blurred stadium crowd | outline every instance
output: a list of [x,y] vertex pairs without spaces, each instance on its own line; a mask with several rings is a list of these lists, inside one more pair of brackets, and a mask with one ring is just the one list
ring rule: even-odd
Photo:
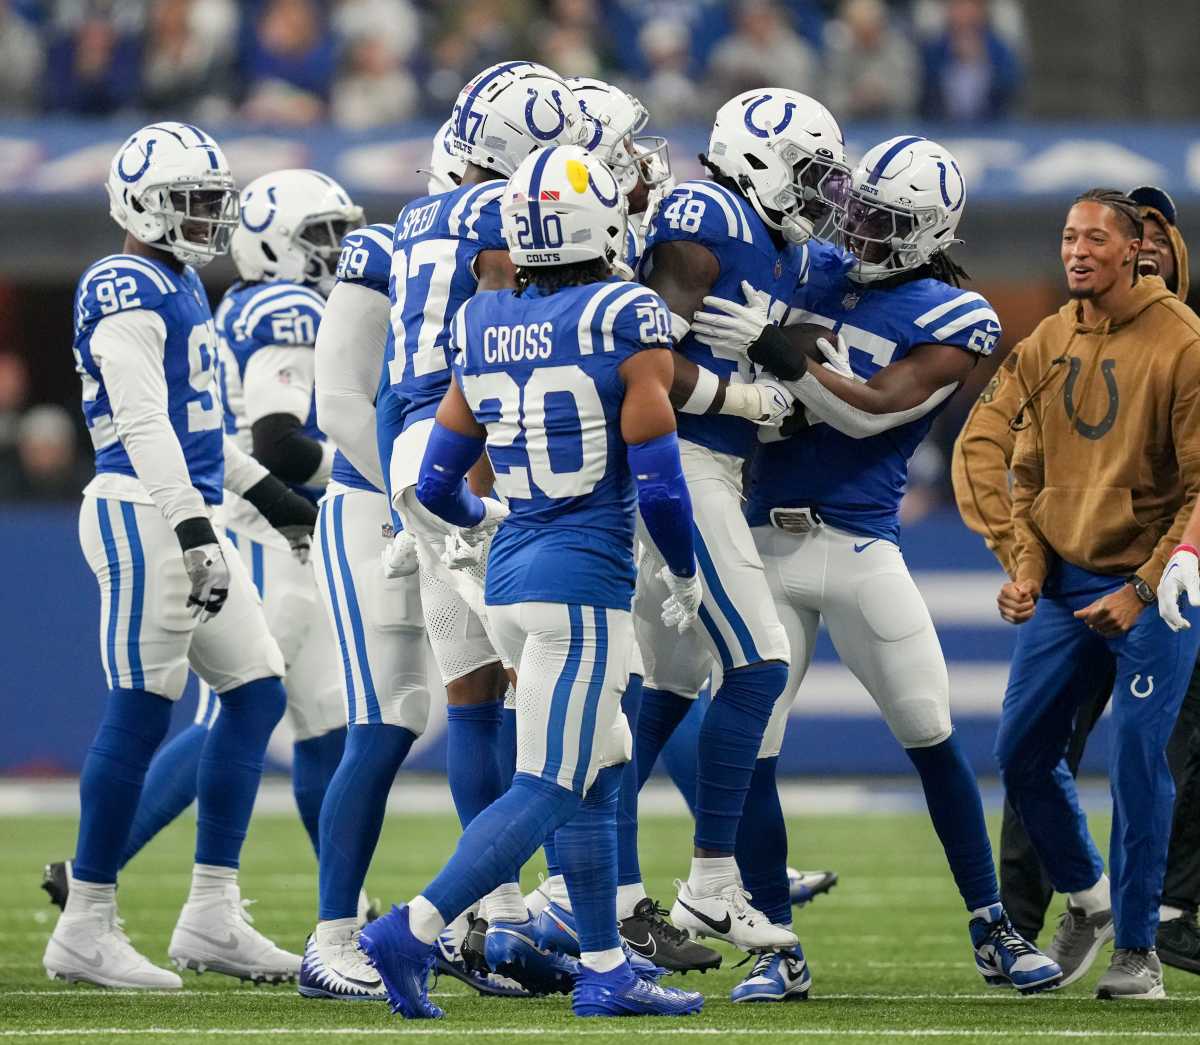
[[480,68],[515,55],[528,56],[553,68],[613,80],[641,98],[659,125],[708,120],[718,104],[736,93],[762,85],[765,70],[777,85],[818,94],[843,121],[916,115],[935,120],[973,122],[1003,119],[1019,105],[1025,44],[1025,23],[1018,0],[588,0],[242,0],[0,0],[0,116],[161,114],[209,125],[231,118],[300,127],[330,121],[348,128],[366,128],[424,116],[442,118],[463,83]]

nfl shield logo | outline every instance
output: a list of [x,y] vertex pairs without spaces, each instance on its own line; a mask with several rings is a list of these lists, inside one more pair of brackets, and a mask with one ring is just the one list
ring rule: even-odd
[[851,291],[844,295],[842,302],[842,307],[848,310],[853,309],[858,303],[860,299],[860,295],[856,292]]
[[774,278],[779,279],[782,274],[782,260],[777,258],[774,268]]

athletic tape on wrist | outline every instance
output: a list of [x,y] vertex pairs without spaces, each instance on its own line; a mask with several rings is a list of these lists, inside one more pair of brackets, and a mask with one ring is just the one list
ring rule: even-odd
[[720,389],[720,381],[716,375],[702,367],[698,367],[696,384],[685,403],[677,409],[681,412],[692,414],[705,414],[712,405]]

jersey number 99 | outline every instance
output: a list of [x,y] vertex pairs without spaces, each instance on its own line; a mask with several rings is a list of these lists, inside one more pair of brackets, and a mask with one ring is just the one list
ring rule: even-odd
[[[583,496],[590,493],[605,474],[608,453],[606,421],[599,392],[592,378],[575,364],[534,369],[522,388],[509,374],[499,372],[462,376],[463,393],[478,417],[481,406],[491,400],[499,403],[499,417],[487,425],[488,450],[514,450],[516,455],[491,455],[498,489],[507,498],[529,499],[534,496],[531,481],[545,497],[553,499]],[[547,426],[547,396],[561,392],[571,396],[578,421],[553,437]],[[578,461],[578,468],[556,471],[551,460],[551,438],[565,445],[555,445],[557,459]],[[524,465],[506,463],[504,457],[520,456],[522,448],[516,442],[524,432]]]

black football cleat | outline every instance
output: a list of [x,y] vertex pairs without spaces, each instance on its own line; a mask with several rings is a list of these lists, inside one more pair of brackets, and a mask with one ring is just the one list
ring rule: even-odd
[[59,862],[53,862],[45,865],[40,887],[49,894],[50,902],[63,911],[69,894],[70,860]]
[[648,897],[638,902],[632,915],[619,923],[620,934],[631,950],[670,972],[685,973],[691,971],[703,972],[720,967],[723,958],[718,952],[689,938],[688,933],[671,924],[666,918],[667,910]]

